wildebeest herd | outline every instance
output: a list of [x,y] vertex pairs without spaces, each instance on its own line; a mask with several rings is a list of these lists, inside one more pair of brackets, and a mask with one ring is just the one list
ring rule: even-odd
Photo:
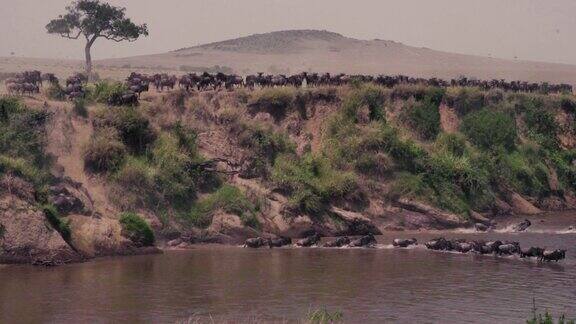
[[[229,90],[240,87],[252,89],[256,87],[306,86],[337,86],[349,84],[355,80],[361,82],[368,82],[390,88],[400,85],[418,85],[444,87],[456,86],[463,87],[477,87],[484,90],[497,89],[515,92],[535,92],[547,94],[554,93],[572,93],[573,89],[570,84],[550,84],[545,82],[537,83],[521,81],[485,80],[470,79],[464,77],[447,81],[436,78],[417,78],[400,75],[393,76],[381,75],[377,76],[365,75],[332,74],[328,73],[321,74],[304,72],[292,75],[267,75],[260,73],[243,77],[233,74],[218,73],[212,74],[205,72],[201,74],[191,73],[180,76],[170,75],[165,73],[150,75],[132,72],[126,80],[126,92],[115,94],[114,98],[110,98],[109,105],[137,105],[139,96],[143,92],[148,91],[151,84],[157,91],[172,90],[178,87],[187,91],[193,90],[200,91],[225,89]],[[24,71],[5,81],[9,93],[22,95],[38,93],[43,81],[47,81],[53,84],[58,84],[58,80],[54,74],[49,73],[43,74],[39,71]],[[87,80],[83,74],[78,73],[66,79],[66,87],[62,90],[68,99],[84,97],[86,92],[84,86]]]
[[[566,255],[566,250],[559,249],[553,250],[548,250],[539,247],[521,248],[519,242],[503,241],[498,240],[492,241],[468,241],[464,239],[455,239],[451,240],[441,237],[429,241],[424,244],[427,249],[437,251],[442,251],[464,253],[474,253],[484,255],[495,255],[500,256],[517,255],[522,258],[526,258],[531,257],[536,258],[540,261],[559,261],[565,259]],[[316,233],[305,238],[296,241],[295,245],[299,247],[310,247],[314,246],[319,247],[333,248],[340,247],[375,247],[377,243],[376,238],[371,234],[365,235],[358,238],[352,239],[346,236],[338,237],[322,244],[320,235]],[[294,242],[289,238],[284,237],[276,238],[266,238],[258,237],[247,239],[243,246],[251,248],[258,248],[267,246],[271,248],[286,246],[292,246]],[[408,239],[393,239],[392,246],[398,248],[405,248],[418,245],[417,239],[412,238]]]
[[362,82],[369,82],[389,88],[402,84],[421,85],[443,87],[457,86],[462,87],[478,87],[484,90],[498,89],[515,92],[563,93],[572,93],[573,89],[571,85],[567,84],[532,83],[523,81],[487,80],[468,79],[464,77],[448,81],[436,78],[415,78],[401,75],[391,76],[381,75],[377,76],[365,75],[354,75],[340,74],[332,75],[328,73],[321,74],[304,72],[292,75],[267,75],[260,73],[243,77],[233,74],[226,74],[222,73],[210,74],[206,72],[201,74],[191,73],[177,77],[173,75],[163,74],[147,75],[134,72],[127,79],[132,91],[136,91],[140,88],[132,89],[132,85],[136,87],[151,84],[159,91],[166,89],[174,89],[177,85],[182,89],[200,91],[222,89],[232,89],[238,87],[244,87],[252,89],[257,86],[265,87],[293,86],[298,87],[304,84],[308,86],[339,86],[347,84],[355,80]]
[[43,77],[40,71],[27,71],[15,74],[14,76],[5,80],[6,87],[9,94],[16,94],[23,95],[27,94],[31,95],[35,93],[39,93],[41,87],[43,82]]

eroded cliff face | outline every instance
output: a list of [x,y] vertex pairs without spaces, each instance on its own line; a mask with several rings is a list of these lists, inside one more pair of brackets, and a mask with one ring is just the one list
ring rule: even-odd
[[21,179],[9,176],[4,176],[1,181],[0,196],[0,263],[29,263],[43,265],[53,265],[80,261],[84,258],[62,238],[61,234],[50,225],[43,212],[36,204],[34,190],[32,186]]
[[[88,118],[77,116],[69,103],[27,98],[26,104],[46,109],[53,114],[48,130],[47,152],[55,159],[51,171],[53,179],[47,191],[47,199],[70,225],[71,235],[67,242],[47,221],[39,207],[33,187],[13,175],[4,174],[0,205],[0,225],[1,259],[5,262],[24,262],[54,264],[77,261],[97,256],[148,253],[156,250],[137,248],[123,232],[118,216],[124,211],[134,211],[141,215],[153,229],[161,245],[180,246],[196,243],[215,243],[238,244],[248,237],[273,236],[302,237],[314,232],[326,236],[377,234],[389,230],[422,230],[472,227],[476,223],[491,224],[493,218],[576,208],[573,188],[566,185],[566,169],[559,170],[551,160],[543,159],[538,185],[546,188],[537,194],[519,191],[514,183],[493,188],[491,203],[478,207],[470,205],[458,211],[449,209],[455,205],[442,204],[442,194],[426,172],[393,149],[424,154],[424,164],[437,157],[440,144],[431,137],[425,137],[407,112],[421,108],[421,96],[409,92],[427,90],[369,89],[360,94],[376,99],[386,121],[375,120],[374,104],[363,99],[351,110],[359,91],[348,87],[331,87],[315,89],[222,90],[187,93],[179,90],[162,93],[144,92],[135,111],[155,134],[157,140],[142,154],[129,153],[124,163],[132,168],[99,175],[85,169],[83,154],[86,145],[94,136],[100,112],[117,113],[125,108],[109,108],[99,104],[88,105]],[[215,185],[203,178],[194,186],[195,193],[177,208],[167,203],[161,170],[176,167],[160,159],[160,155],[169,152],[168,161],[180,159],[183,147],[175,149],[165,145],[175,137],[175,129],[193,129],[193,151],[197,158],[187,165],[188,169],[212,174],[220,183]],[[460,140],[464,115],[461,107],[444,100],[436,106],[438,134],[454,134]],[[552,112],[559,128],[556,137],[563,153],[572,150],[576,138],[573,125],[574,113],[557,108]],[[416,191],[398,185],[406,174],[419,181],[429,181],[426,188]],[[517,145],[534,142],[525,128],[524,115],[519,115]],[[446,163],[456,162],[450,172],[458,172],[470,162],[460,156],[450,157]],[[474,159],[482,152],[467,140],[463,140],[462,149],[470,151]],[[240,194],[230,191],[218,194],[223,185],[239,189]],[[459,200],[466,199],[467,192],[456,192]],[[342,174],[353,176],[350,185]],[[387,142],[387,136],[395,136],[395,143]]]

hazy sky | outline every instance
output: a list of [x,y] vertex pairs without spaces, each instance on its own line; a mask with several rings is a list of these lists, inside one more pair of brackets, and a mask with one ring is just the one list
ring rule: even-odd
[[[576,0],[314,0],[110,0],[114,4],[127,7],[127,14],[136,21],[149,23],[150,36],[134,43],[120,44],[100,39],[95,45],[93,55],[94,59],[164,52],[183,47],[258,33],[288,29],[324,29],[361,39],[377,38],[402,42],[408,45],[421,46],[446,51],[478,55],[576,64]],[[64,12],[64,6],[71,0],[0,0],[0,56],[8,56],[13,52],[18,56],[71,58],[83,58],[83,41],[66,40],[45,33],[44,27],[50,19]]]

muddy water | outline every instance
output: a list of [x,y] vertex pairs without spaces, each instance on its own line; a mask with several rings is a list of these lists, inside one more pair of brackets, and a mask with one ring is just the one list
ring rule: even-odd
[[434,252],[419,248],[403,250],[390,248],[388,244],[393,237],[415,236],[422,241],[435,236],[389,234],[379,238],[380,247],[376,249],[265,249],[255,250],[232,247],[204,247],[186,251],[170,251],[160,255],[102,259],[91,262],[47,269],[25,266],[5,266],[0,269],[0,323],[25,322],[172,322],[211,315],[241,322],[249,316],[260,321],[295,320],[302,318],[310,309],[321,307],[343,311],[345,322],[362,323],[400,322],[405,323],[522,323],[530,314],[533,295],[540,308],[576,316],[576,234],[527,233],[523,234],[460,234],[451,236],[486,239],[514,239],[525,245],[568,248],[568,259],[558,264],[545,264],[521,259]]

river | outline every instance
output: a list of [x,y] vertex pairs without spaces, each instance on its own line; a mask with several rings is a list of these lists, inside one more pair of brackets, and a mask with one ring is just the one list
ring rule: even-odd
[[8,265],[0,267],[0,323],[67,322],[163,322],[172,323],[193,318],[225,318],[233,322],[242,322],[250,318],[263,322],[299,320],[312,309],[323,308],[341,311],[347,323],[379,323],[386,322],[419,323],[523,323],[530,315],[534,296],[539,309],[576,316],[576,234],[525,233],[449,234],[445,236],[473,239],[507,239],[519,241],[523,246],[534,245],[552,248],[568,248],[567,259],[557,263],[543,263],[511,257],[486,256],[429,251],[422,247],[395,250],[388,245],[394,237],[416,237],[421,242],[437,235],[429,234],[391,233],[378,237],[379,245],[376,249],[329,249],[317,248],[245,249],[239,247],[203,246],[188,250],[170,251],[157,255],[97,259],[91,262],[48,268]]

